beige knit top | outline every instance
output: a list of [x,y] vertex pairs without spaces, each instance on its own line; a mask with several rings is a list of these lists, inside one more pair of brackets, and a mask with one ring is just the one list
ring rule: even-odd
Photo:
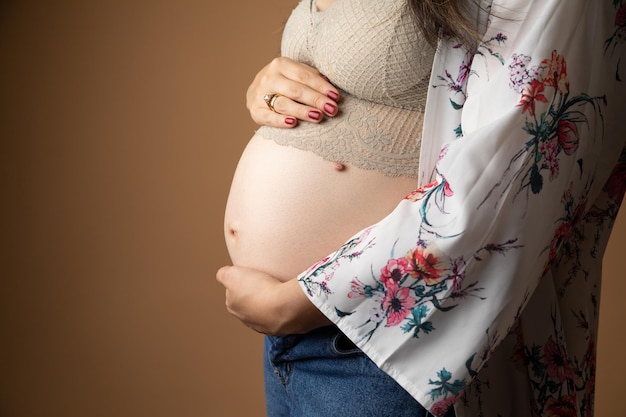
[[311,151],[330,161],[350,164],[365,169],[375,169],[386,175],[417,177],[424,107],[434,51],[421,36],[409,10],[406,0],[338,0],[324,11],[318,11],[314,0],[302,0],[292,13],[284,30],[281,50],[284,56],[315,67],[337,87],[342,95],[339,114],[318,124],[302,122],[294,129],[262,127],[256,133],[277,143]]

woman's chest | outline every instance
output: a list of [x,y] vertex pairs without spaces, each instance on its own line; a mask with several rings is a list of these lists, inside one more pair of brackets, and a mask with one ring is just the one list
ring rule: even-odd
[[[283,55],[316,68],[340,88],[360,98],[378,102],[397,97],[406,97],[409,90],[429,73],[434,52],[421,36],[408,7],[406,0],[302,0],[293,12],[285,27],[282,43]],[[397,104],[391,101],[390,105]]]

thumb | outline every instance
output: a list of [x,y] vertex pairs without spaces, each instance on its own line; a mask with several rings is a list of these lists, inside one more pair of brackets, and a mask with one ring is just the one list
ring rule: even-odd
[[233,267],[231,266],[223,266],[217,271],[216,276],[217,281],[223,285],[226,286],[226,282],[228,281],[229,272],[231,271]]

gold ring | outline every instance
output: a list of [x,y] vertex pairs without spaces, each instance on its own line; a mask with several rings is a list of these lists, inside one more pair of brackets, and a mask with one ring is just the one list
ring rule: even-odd
[[271,93],[269,94],[265,94],[263,98],[263,99],[268,107],[272,112],[276,112],[275,108],[274,107],[275,102],[278,97],[281,96],[279,93]]

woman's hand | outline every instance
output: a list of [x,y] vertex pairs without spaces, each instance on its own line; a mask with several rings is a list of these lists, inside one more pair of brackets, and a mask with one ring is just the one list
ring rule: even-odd
[[270,335],[282,335],[304,333],[331,323],[309,300],[300,288],[296,278],[284,283],[262,272],[247,268],[231,266],[221,267],[216,274],[217,280],[226,288],[226,306],[228,311],[247,326],[258,332]]
[[[315,69],[309,66],[284,57],[278,57],[273,60],[258,73],[247,90],[246,103],[252,118],[257,124],[278,127],[296,127],[298,120],[316,123],[323,120],[324,115],[332,117],[337,114],[340,96],[337,89],[321,74]],[[263,97],[269,94],[279,94],[273,104],[275,112],[271,110]]]

